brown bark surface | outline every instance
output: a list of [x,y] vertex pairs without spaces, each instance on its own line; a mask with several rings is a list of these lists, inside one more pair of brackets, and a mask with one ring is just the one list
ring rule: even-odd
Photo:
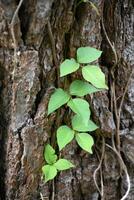
[[[51,199],[54,192],[54,200],[120,200],[125,193],[127,188],[126,178],[124,172],[120,177],[120,165],[119,160],[114,152],[105,146],[105,153],[102,168],[102,172],[104,188],[104,195],[102,199],[96,188],[93,178],[94,171],[98,166],[99,162],[98,155],[100,158],[102,151],[102,137],[111,146],[111,136],[117,132],[117,125],[116,110],[112,108],[113,102],[113,83],[115,83],[115,91],[118,109],[128,81],[129,76],[134,66],[134,58],[133,54],[134,50],[133,26],[134,20],[134,5],[133,0],[92,0],[96,8],[90,3],[82,3],[77,6],[78,1],[74,0],[24,0],[20,9],[15,19],[13,27],[14,29],[15,41],[13,40],[11,32],[11,22],[15,11],[20,0],[0,0],[0,200],[40,200],[42,195],[44,200]],[[45,184],[41,177],[41,169],[43,162],[43,150],[46,143],[51,141],[59,123],[65,123],[69,114],[67,110],[61,108],[61,115],[57,118],[56,112],[47,117],[47,106],[49,98],[54,88],[58,86],[57,67],[65,58],[74,57],[77,49],[79,46],[91,46],[102,50],[103,54],[99,62],[107,80],[109,91],[101,92],[88,97],[92,111],[92,118],[101,127],[93,135],[95,139],[94,155],[87,154],[79,149],[75,143],[68,145],[66,149],[62,151],[62,155],[71,160],[77,166],[73,170],[69,170],[61,173],[57,176],[53,184],[49,183]],[[130,79],[121,110],[120,125],[121,155],[127,167],[131,182],[131,190],[126,200],[134,200],[134,73]],[[109,39],[117,54],[118,59],[116,64],[114,53],[108,41]],[[17,59],[15,64],[14,47],[14,42],[16,42],[16,55]],[[98,172],[97,177],[98,184],[100,188],[100,176]],[[115,66],[113,79],[111,72],[112,67]],[[73,75],[66,81],[71,82],[74,77]],[[61,88],[63,84],[61,80],[60,84]],[[117,145],[118,140],[114,139]]]

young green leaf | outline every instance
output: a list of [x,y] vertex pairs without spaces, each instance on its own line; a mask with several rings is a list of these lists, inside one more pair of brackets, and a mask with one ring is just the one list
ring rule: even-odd
[[84,63],[84,64],[92,62],[96,60],[101,56],[102,52],[103,51],[100,51],[94,48],[90,47],[80,47],[79,49],[78,47],[77,54],[77,59],[78,63]]
[[48,115],[63,105],[69,101],[70,97],[70,95],[62,89],[61,88],[57,88],[59,89],[56,89],[54,93],[52,95],[49,102],[48,107]]
[[45,159],[48,164],[52,164],[56,162],[57,158],[57,155],[55,154],[55,150],[53,149],[51,145],[47,144],[45,147],[44,156]]
[[82,74],[85,80],[88,81],[94,85],[95,87],[100,88],[108,89],[108,88],[105,82],[105,76],[104,74],[98,66],[90,65],[83,67],[82,70]]
[[87,94],[91,94],[95,92],[101,91],[101,90],[96,88],[87,82],[85,82],[80,80],[76,80],[72,82],[70,86],[70,94],[73,95],[81,97],[87,95]]
[[60,77],[62,77],[72,73],[79,69],[79,63],[76,62],[75,59],[66,59],[60,66]]
[[75,166],[69,161],[65,159],[60,159],[53,165],[57,168],[56,169],[60,171],[69,169]]
[[74,98],[76,99],[71,99],[68,103],[67,105],[71,108],[73,112],[74,112],[78,115],[81,116],[81,117],[83,121],[83,123],[87,124],[89,118],[91,113],[89,107],[89,105],[87,101],[80,98]]
[[81,132],[90,131],[88,132],[95,131],[98,127],[93,121],[89,120],[88,121],[88,122],[85,126],[85,122],[84,124],[83,121],[81,117],[77,115],[73,116],[72,120],[72,124],[73,130],[80,131]]
[[57,131],[57,141],[59,148],[59,150],[62,150],[67,144],[71,142],[74,137],[74,131],[67,126],[60,126]]
[[92,147],[94,143],[94,141],[92,137],[92,136],[87,133],[80,133],[76,134],[76,137],[75,137],[78,144],[82,149],[92,154]]
[[44,165],[42,168],[43,175],[45,176],[45,182],[49,181],[50,180],[54,179],[57,174],[57,170],[55,166],[51,165]]

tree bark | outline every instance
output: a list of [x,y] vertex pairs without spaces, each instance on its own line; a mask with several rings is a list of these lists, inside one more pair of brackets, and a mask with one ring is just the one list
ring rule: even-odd
[[[133,34],[134,10],[134,4],[132,0],[95,0],[88,3],[80,3],[75,0],[24,0],[13,22],[12,19],[19,3],[19,0],[0,0],[0,153],[0,200],[27,200],[52,199],[54,194],[54,200],[120,200],[127,190],[127,185],[125,173],[120,174],[120,163],[117,155],[106,145],[101,171],[97,173],[97,183],[101,189],[101,183],[100,174],[102,172],[104,195],[101,197],[94,183],[93,174],[99,163],[99,159],[102,153],[102,138],[105,138],[105,142],[110,145],[112,144],[111,139],[112,135],[117,134],[118,124],[118,119],[120,126],[119,134],[121,155],[127,168],[130,177],[131,185],[130,193],[126,199],[131,200],[134,198],[134,124],[134,75],[132,71],[134,64],[133,52],[134,46]],[[81,46],[89,46],[102,49],[103,54],[99,62],[107,80],[109,91],[101,92],[88,97],[92,111],[92,117],[100,128],[93,135],[95,139],[95,146],[93,150],[93,155],[87,154],[78,148],[75,143],[68,145],[66,149],[62,151],[62,155],[73,162],[77,168],[60,173],[53,182],[45,184],[42,179],[41,168],[43,164],[43,150],[46,143],[51,142],[57,129],[58,123],[65,123],[69,114],[67,110],[61,108],[61,114],[59,119],[55,113],[48,117],[47,114],[47,104],[54,87],[62,87],[63,83],[57,76],[57,69],[62,61],[66,58],[75,57],[76,49]],[[122,101],[120,120],[116,115],[116,105],[118,110]],[[73,79],[74,74],[67,79],[69,84]],[[115,144],[118,148],[118,138],[115,136]],[[115,90],[116,102],[114,100],[114,92]],[[115,59],[117,54],[117,63]]]

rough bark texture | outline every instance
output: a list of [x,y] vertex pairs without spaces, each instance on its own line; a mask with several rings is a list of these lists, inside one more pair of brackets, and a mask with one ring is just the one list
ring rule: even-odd
[[[43,161],[43,149],[46,142],[51,141],[51,137],[56,130],[57,125],[56,112],[47,118],[47,106],[50,95],[58,82],[56,68],[63,59],[69,57],[74,57],[77,48],[81,46],[90,46],[103,49],[103,54],[100,62],[102,69],[106,75],[108,84],[110,89],[110,70],[115,62],[113,52],[106,38],[101,23],[103,16],[104,25],[110,41],[115,44],[115,48],[118,56],[118,63],[115,70],[116,96],[119,104],[128,79],[129,74],[134,64],[133,50],[134,50],[133,30],[134,14],[134,4],[132,0],[92,0],[98,9],[100,17],[90,3],[82,3],[77,6],[78,1],[72,0],[24,0],[23,3],[15,20],[14,29],[17,46],[17,66],[14,62],[14,46],[10,28],[11,20],[19,2],[18,0],[0,0],[0,200],[39,200],[42,194],[45,199],[51,199],[53,189],[55,190],[55,200],[99,200],[100,196],[95,186],[93,179],[93,173],[99,163],[95,150],[93,155],[87,155],[77,147],[74,143],[68,146],[61,154],[70,159],[76,165],[75,169],[60,173],[55,180],[53,188],[51,184],[45,184],[41,178],[41,168]],[[131,181],[131,190],[127,200],[134,200],[134,74],[130,81],[123,105],[121,115],[120,131],[121,145],[121,153],[128,169]],[[98,148],[97,152],[101,156],[101,135],[105,137],[107,143],[111,144],[111,136],[116,130],[115,113],[111,113],[111,91],[107,92],[100,92],[96,95],[92,95],[89,99],[93,113],[92,117],[100,125],[100,129],[95,133],[96,143]],[[120,177],[118,159],[114,153],[106,147],[104,160],[102,168],[104,183],[104,200],[119,200],[125,192],[127,187],[125,176]],[[59,121],[66,121],[67,111],[62,110]],[[48,27],[48,22],[52,25],[53,41]],[[100,187],[100,179],[98,174],[98,183]]]

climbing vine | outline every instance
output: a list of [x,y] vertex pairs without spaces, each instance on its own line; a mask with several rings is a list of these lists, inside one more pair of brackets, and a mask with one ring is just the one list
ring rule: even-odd
[[[91,112],[89,103],[84,99],[85,96],[108,88],[105,82],[105,76],[100,67],[91,63],[95,61],[101,56],[102,52],[94,48],[88,47],[80,47],[77,51],[76,59],[72,58],[68,59],[61,63],[60,68],[60,77],[66,76],[79,70],[83,78],[80,80],[77,79],[72,82],[67,90],[61,88],[57,88],[51,96],[48,105],[48,115],[49,115],[58,109],[63,105],[68,107],[72,113],[72,117],[70,118],[71,126],[66,125],[62,125],[57,129],[56,136],[55,140],[56,140],[60,151],[68,145],[72,140],[76,140],[77,144],[85,151],[92,154],[92,146],[94,145],[94,141],[93,137],[88,133],[94,131],[99,127],[91,120]],[[49,144],[46,144],[44,152],[44,158],[47,164],[42,167],[42,172],[46,182],[53,179],[57,175],[58,171],[66,170],[75,166],[68,160],[62,158],[58,158],[53,147]]]
[[[51,97],[49,102],[48,109],[48,115],[55,111],[62,106],[66,104],[73,112],[71,120],[71,126],[63,125],[58,128],[55,141],[57,137],[57,143],[59,147],[59,152],[69,144],[74,138],[78,144],[81,148],[89,153],[92,153],[92,147],[94,143],[93,137],[88,133],[94,131],[99,127],[90,119],[91,113],[90,108],[88,103],[83,97],[89,94],[99,91],[103,89],[108,89],[105,83],[105,77],[101,70],[98,66],[92,65],[88,65],[100,57],[102,52],[90,47],[82,47],[77,50],[77,54],[76,59],[66,59],[60,66],[60,77],[62,77],[77,71],[78,70],[82,72],[82,76],[84,80],[74,80],[71,84],[67,91],[65,91],[61,88],[57,88]],[[112,134],[112,146],[104,142],[103,143],[102,154],[98,168],[94,171],[94,179],[97,189],[103,198],[103,183],[101,183],[102,187],[102,191],[101,192],[96,181],[96,173],[100,170],[104,156],[105,146],[111,149],[116,155],[119,161],[120,165],[121,172],[124,171],[128,187],[126,192],[121,199],[122,200],[126,199],[129,193],[130,189],[130,178],[126,166],[120,153],[120,119],[121,111],[125,95],[127,91],[130,80],[134,71],[134,70],[131,71],[126,84],[119,108],[118,108],[116,100],[115,89],[115,80],[114,73],[118,63],[118,59],[114,43],[111,42],[106,31],[103,20],[103,14],[102,18],[96,6],[91,1],[87,0],[80,0],[77,5],[78,6],[82,2],[86,3],[90,3],[91,6],[101,18],[102,29],[109,45],[115,57],[115,61],[111,69],[112,84],[110,84],[111,96],[111,112],[115,113],[116,129],[116,135]],[[66,170],[75,166],[71,162],[65,159],[58,158],[53,147],[49,144],[46,144],[44,152],[44,158],[47,164],[42,167],[43,175],[45,179],[45,182],[52,180],[56,176],[58,171]],[[18,14],[20,8],[24,0],[20,0],[20,1],[15,11],[10,25],[13,42],[14,52],[14,60],[13,81],[16,68],[17,61],[17,43],[14,32],[15,20]],[[48,30],[50,38],[52,45],[54,61],[57,67],[56,55],[54,47],[55,46],[52,34],[50,23],[48,21]],[[106,140],[102,136],[102,141]],[[116,139],[116,145],[114,139]]]

